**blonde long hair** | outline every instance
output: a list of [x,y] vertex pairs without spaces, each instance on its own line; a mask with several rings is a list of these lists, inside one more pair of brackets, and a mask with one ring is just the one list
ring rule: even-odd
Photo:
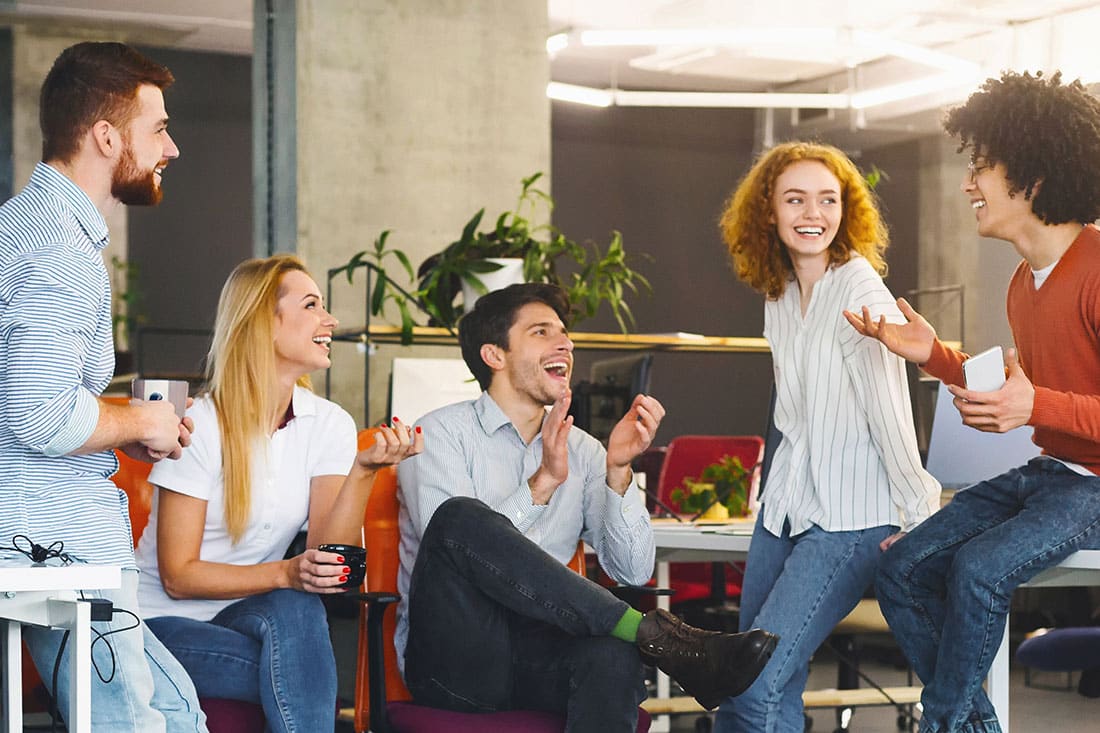
[[[220,431],[226,527],[235,545],[242,537],[251,512],[251,476],[252,460],[257,444],[267,436],[279,402],[274,344],[274,324],[283,275],[292,271],[308,272],[300,259],[290,255],[278,255],[267,258],[247,260],[238,265],[229,276],[220,294],[212,343],[207,358],[207,386],[216,410]],[[307,374],[298,380],[298,385],[309,388],[310,382]]]
[[773,222],[775,181],[789,165],[802,160],[819,161],[837,178],[841,186],[842,218],[839,231],[828,249],[830,267],[846,263],[854,252],[863,256],[881,276],[887,271],[883,254],[889,243],[888,230],[877,208],[874,194],[854,163],[840,150],[830,145],[806,142],[790,142],[777,145],[761,155],[730,197],[720,221],[720,227],[737,276],[747,284],[773,300],[780,297],[793,276],[793,265]]

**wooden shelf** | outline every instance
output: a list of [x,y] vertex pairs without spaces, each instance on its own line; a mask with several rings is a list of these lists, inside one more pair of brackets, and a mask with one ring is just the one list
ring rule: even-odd
[[[767,341],[761,337],[695,336],[688,337],[671,335],[574,332],[569,335],[578,350],[618,350],[631,351],[646,350],[672,352],[732,353],[771,353]],[[399,344],[401,329],[397,326],[372,324],[369,328],[341,329],[333,334],[333,341],[362,343]],[[457,345],[457,338],[444,328],[416,326],[413,330],[413,345]],[[951,348],[960,348],[959,342],[944,342]]]
[[[764,338],[744,337],[685,337],[670,335],[622,334],[573,332],[569,335],[578,350],[599,349],[633,351],[644,350],[678,352],[733,353],[769,353],[770,349]],[[338,330],[333,336],[334,341],[363,343],[368,341],[381,344],[399,344],[401,329],[395,326],[371,324],[368,331],[362,328]],[[446,328],[426,327],[415,327],[413,333],[413,343],[417,345],[457,345],[457,339]]]

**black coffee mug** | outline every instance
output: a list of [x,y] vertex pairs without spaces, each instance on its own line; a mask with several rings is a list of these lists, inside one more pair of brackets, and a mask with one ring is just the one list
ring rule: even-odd
[[366,552],[365,548],[353,545],[337,544],[321,544],[317,549],[321,551],[338,554],[344,557],[344,566],[348,567],[350,571],[347,575],[347,580],[336,587],[353,589],[357,588],[363,583],[366,572]]

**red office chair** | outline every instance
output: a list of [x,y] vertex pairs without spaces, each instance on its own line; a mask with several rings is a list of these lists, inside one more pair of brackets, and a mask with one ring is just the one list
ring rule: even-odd
[[[754,499],[760,480],[760,465],[764,456],[764,439],[758,436],[686,435],[674,438],[667,447],[657,483],[657,495],[662,502],[677,510],[679,506],[671,498],[672,491],[686,478],[698,476],[704,467],[728,455],[739,458],[743,466],[751,471],[753,476],[749,498]],[[729,600],[740,597],[742,569],[729,563],[671,563],[669,571],[670,585],[673,591],[672,602],[679,606],[688,602],[705,607],[724,607]],[[713,626],[704,619],[697,619],[702,625]]]
[[[538,711],[510,711],[481,714],[459,713],[414,704],[397,668],[393,636],[396,623],[397,579],[399,538],[396,469],[388,468],[377,474],[365,513],[364,530],[367,554],[366,602],[360,614],[358,668],[355,701],[355,730],[377,733],[497,733],[561,733],[564,728],[564,716]],[[582,574],[586,568],[582,543],[568,567]],[[640,708],[637,733],[649,731],[650,716]],[[359,444],[361,448],[373,440],[373,429],[360,431]]]

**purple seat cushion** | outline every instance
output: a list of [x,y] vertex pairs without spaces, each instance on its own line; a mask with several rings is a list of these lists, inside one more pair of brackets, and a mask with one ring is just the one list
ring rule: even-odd
[[[399,733],[433,733],[444,730],[450,733],[562,733],[565,723],[564,716],[540,711],[510,711],[475,714],[455,712],[402,702],[390,702],[387,706],[388,717],[393,728]],[[647,733],[651,722],[649,714],[640,709],[637,733]]]
[[207,716],[207,724],[210,733],[263,733],[265,726],[265,718],[262,707],[256,704],[232,699],[214,698],[203,697],[199,700],[201,708]]

